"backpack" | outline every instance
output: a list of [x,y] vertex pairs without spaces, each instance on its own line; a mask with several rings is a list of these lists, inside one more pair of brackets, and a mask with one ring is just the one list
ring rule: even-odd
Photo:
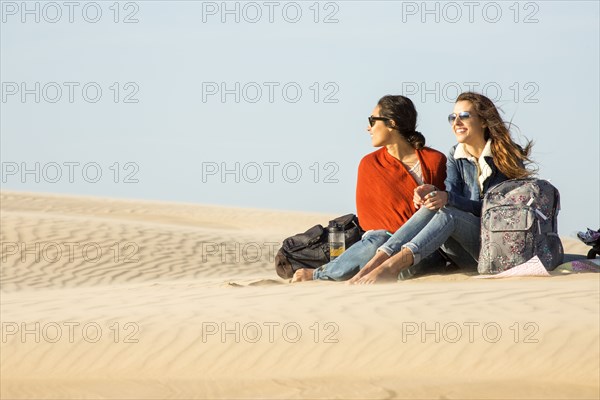
[[[296,270],[303,268],[317,268],[329,262],[330,261],[328,235],[328,230],[319,224],[312,227],[303,233],[297,234],[284,240],[275,258],[276,273],[282,278],[286,279],[291,278]],[[361,239],[364,232],[360,227],[357,217],[353,214],[349,214],[333,219],[336,223],[344,228],[345,242],[346,249]]]
[[537,255],[547,270],[552,270],[563,262],[564,253],[562,244],[558,235],[557,218],[560,207],[560,200],[559,191],[546,180],[532,179],[514,179],[505,181],[490,188],[484,197],[483,202],[481,222],[481,251],[479,257],[478,273],[483,274],[495,274],[512,268],[529,260]]
[[586,232],[578,232],[577,236],[581,241],[587,245],[592,246],[592,247],[587,254],[587,259],[595,259],[597,255],[600,255],[600,228],[596,231],[591,230],[588,227]]

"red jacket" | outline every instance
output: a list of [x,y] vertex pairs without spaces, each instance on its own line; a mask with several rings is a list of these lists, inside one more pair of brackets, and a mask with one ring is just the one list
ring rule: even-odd
[[[386,148],[382,148],[367,155],[361,160],[358,171],[358,178],[356,194],[356,204],[359,223],[364,230],[384,229],[393,233],[407,221],[416,211],[413,202],[414,190],[418,185],[403,163],[389,154]],[[424,183],[432,184],[441,190],[445,190],[444,181],[446,177],[446,157],[440,152],[427,147],[416,151],[420,162]]]

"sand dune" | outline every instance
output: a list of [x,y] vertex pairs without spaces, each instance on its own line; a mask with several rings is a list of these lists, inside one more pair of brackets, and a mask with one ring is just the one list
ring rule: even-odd
[[[38,399],[89,398],[354,398],[591,399],[600,397],[600,275],[594,274],[491,280],[475,279],[467,274],[432,275],[397,283],[362,288],[327,282],[309,282],[292,285],[276,277],[272,258],[283,238],[334,217],[328,215],[84,197],[5,192],[1,194],[1,311],[2,325],[0,394],[2,398]],[[584,255],[588,248],[574,240],[565,240],[567,252]]]

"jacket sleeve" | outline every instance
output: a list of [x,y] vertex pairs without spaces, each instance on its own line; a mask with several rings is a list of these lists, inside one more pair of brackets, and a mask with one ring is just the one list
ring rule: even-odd
[[448,195],[448,205],[475,215],[475,216],[481,217],[482,201],[475,201],[463,196],[464,179],[461,173],[457,162],[454,157],[454,147],[447,158],[447,166],[446,170],[447,174],[445,184]]

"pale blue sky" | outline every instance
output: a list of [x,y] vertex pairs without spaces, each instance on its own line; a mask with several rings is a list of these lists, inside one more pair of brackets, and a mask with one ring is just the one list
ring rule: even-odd
[[[354,197],[357,166],[362,156],[374,150],[366,130],[366,119],[379,98],[386,94],[404,94],[412,98],[419,113],[419,128],[431,146],[446,153],[455,141],[446,119],[458,90],[468,90],[469,82],[493,97],[524,136],[536,141],[533,156],[540,166],[540,177],[550,179],[561,192],[560,234],[569,236],[586,227],[596,228],[600,225],[599,102],[599,3],[595,1],[475,2],[471,23],[466,2],[427,2],[430,13],[423,13],[422,2],[379,1],[273,2],[273,22],[269,22],[269,9],[265,2],[227,2],[231,10],[238,6],[239,24],[234,13],[221,16],[222,2],[178,1],[120,2],[116,24],[114,1],[81,2],[73,9],[73,22],[69,23],[69,9],[58,2],[61,17],[46,3],[38,2],[40,22],[35,22],[36,14],[22,14],[21,2],[2,2],[1,38],[1,131],[2,187],[6,189],[176,201],[289,210],[321,211],[340,215],[355,211]],[[223,83],[231,90],[240,82],[240,103],[229,93],[223,103],[219,94],[206,94]],[[90,82],[88,96],[93,97],[95,85],[103,92],[97,103],[87,102],[80,89]],[[21,99],[21,83],[35,92],[35,83],[40,81],[39,104],[32,93]],[[39,183],[33,173],[22,177],[21,167],[33,168],[40,162]],[[221,166],[232,169],[240,162],[239,184],[234,173],[221,176]],[[96,5],[103,12],[97,23],[85,21],[95,19]],[[63,91],[56,104],[49,101],[57,96],[56,85]],[[95,171],[99,166],[103,176],[94,184]],[[297,87],[303,91],[297,102],[292,102]],[[69,102],[69,84],[74,88],[73,103]],[[138,103],[122,102],[129,93]],[[73,165],[73,182],[68,181],[69,165]],[[138,23],[122,23],[127,14]],[[298,9],[302,12],[298,22],[291,23]],[[338,22],[322,23],[327,14]],[[259,86],[263,96],[253,103]],[[269,102],[269,84],[273,89],[273,102]],[[58,164],[63,177],[55,179]],[[87,175],[81,173],[84,164],[88,164]],[[33,11],[37,2],[27,2]],[[119,86],[118,103],[113,100]]]

